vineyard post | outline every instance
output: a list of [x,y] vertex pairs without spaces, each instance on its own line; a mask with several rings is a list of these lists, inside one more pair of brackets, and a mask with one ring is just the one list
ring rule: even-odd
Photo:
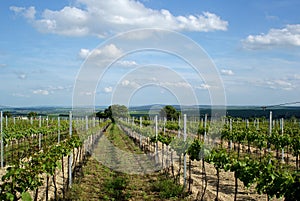
[[30,117],[30,123],[32,126],[33,122],[33,117]]
[[[273,124],[272,117],[272,111],[270,111],[269,120],[269,136],[271,136],[272,132],[272,122]],[[267,144],[268,152],[270,152],[270,142],[269,139],[267,143],[269,144]]]
[[[186,186],[186,167],[187,169],[186,164],[186,153],[184,153],[184,189]],[[187,118],[185,113],[184,115],[184,142],[186,142],[187,135],[186,130],[186,120]]]
[[181,134],[180,131],[180,116],[179,114],[178,123],[178,137],[179,139]]
[[[72,154],[71,152],[68,158],[69,160],[69,168],[68,166],[69,170],[69,188],[71,188],[72,182]],[[72,137],[72,113],[70,110],[69,115],[69,136]]]
[[232,150],[232,136],[231,138],[232,134],[232,120],[230,117],[230,143],[229,141],[230,145],[229,143],[230,150]]
[[[140,147],[142,147],[142,144],[141,133],[139,133],[139,137]],[[140,123],[140,130],[142,127],[142,117],[141,116],[139,117]]]
[[60,143],[60,117],[58,117],[58,143]]
[[207,128],[206,130],[207,124],[207,114],[205,114],[204,125],[204,145],[206,143],[207,131],[206,132]]
[[8,124],[8,118],[6,114],[5,119],[6,124],[5,125],[7,130]]
[[88,131],[88,116],[85,116],[85,121],[86,127],[85,125],[85,130]]
[[156,140],[155,147],[155,160],[157,164],[158,161],[158,141],[157,143],[158,135],[158,118],[156,114],[155,119],[155,136]]
[[[41,148],[41,141],[42,135],[43,134],[39,133],[39,151]],[[39,128],[41,128],[41,116],[39,116]]]
[[[284,135],[284,118],[281,118],[280,121],[281,134]],[[281,159],[283,163],[284,161],[284,148],[283,146],[281,151],[282,153],[281,152],[282,157]]]
[[17,118],[13,117],[13,122],[15,126],[16,123],[16,119]]
[[1,139],[1,168],[5,167],[4,166],[3,159],[4,154],[3,151],[3,113],[1,110],[0,115],[0,120],[1,126],[0,124]]
[[49,123],[49,119],[47,115],[46,120],[46,124],[48,128]]
[[132,130],[131,128],[132,132],[131,136],[133,139],[134,135],[134,131],[133,126],[134,128],[134,122],[135,118],[133,116],[132,119]]
[[96,125],[96,119],[97,118],[93,117],[93,127],[97,126]]
[[166,117],[164,117],[164,134],[165,136],[166,124]]

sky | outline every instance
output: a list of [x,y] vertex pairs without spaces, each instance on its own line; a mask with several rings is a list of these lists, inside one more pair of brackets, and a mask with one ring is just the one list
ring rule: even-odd
[[[21,0],[1,1],[0,12],[0,106],[69,106],[74,104],[74,91],[85,66],[92,65],[98,70],[88,72],[91,79],[95,79],[97,85],[88,90],[82,90],[81,98],[94,100],[94,105],[107,105],[118,103],[130,105],[163,104],[196,104],[257,105],[269,105],[300,101],[300,19],[299,12],[300,2],[296,0],[272,0],[268,1],[254,0],[249,1],[183,0],[68,0],[53,1]],[[212,62],[214,69],[209,72],[215,75],[214,79],[205,72],[197,73],[187,59],[163,50],[171,48],[178,48],[181,43],[179,50],[182,54],[193,55],[189,59],[196,59],[198,54],[202,55],[199,61],[204,57]],[[172,42],[168,43],[159,39],[160,35],[153,30],[136,33],[131,30],[142,30],[151,28],[171,32],[170,38],[176,35]],[[159,44],[163,51],[156,49],[127,52],[139,41],[149,42],[145,46]],[[185,38],[201,47],[202,51],[196,52],[178,41]],[[124,33],[132,38],[125,41],[118,42],[118,37]],[[104,60],[111,58],[117,59],[108,67]],[[99,58],[93,61],[93,56]],[[102,74],[100,68],[106,71]],[[208,66],[203,64],[202,69]],[[219,103],[216,99],[222,99]]]

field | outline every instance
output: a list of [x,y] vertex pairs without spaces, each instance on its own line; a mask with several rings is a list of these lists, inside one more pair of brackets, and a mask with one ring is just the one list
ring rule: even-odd
[[1,118],[1,163],[2,167],[1,200],[163,200],[299,200],[300,182],[299,164],[300,144],[300,125],[298,119],[294,118],[286,119],[281,118],[275,119],[270,112],[269,118],[251,118],[247,119],[228,117],[212,121],[206,118],[188,118],[185,114],[180,121],[171,121],[156,118],[147,120],[140,118],[117,119],[113,124],[110,120],[97,121],[94,117],[77,118],[72,116],[61,118],[48,118],[40,117],[23,120],[8,118]]

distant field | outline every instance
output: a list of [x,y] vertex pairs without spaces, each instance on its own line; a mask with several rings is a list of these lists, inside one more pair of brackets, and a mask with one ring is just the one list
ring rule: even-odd
[[[226,115],[228,116],[245,118],[258,117],[268,117],[270,109],[271,111],[272,109],[274,118],[289,118],[293,117],[300,118],[300,107],[283,106],[271,107],[264,108],[260,106],[226,106]],[[56,107],[21,107],[17,108],[13,107],[0,107],[0,110],[5,111],[10,111],[13,116],[26,116],[30,112],[35,112],[39,115],[44,116],[63,116],[67,115],[72,108],[70,107]],[[160,109],[164,105],[146,105],[148,106],[143,106],[129,107],[130,115],[138,117],[158,114]],[[203,116],[206,114],[210,115],[211,111],[211,106],[183,106],[173,105],[178,110],[182,109],[182,113],[184,113],[190,116]],[[105,106],[96,107],[96,112],[103,110],[107,107]],[[214,111],[218,111],[218,108],[214,108]]]

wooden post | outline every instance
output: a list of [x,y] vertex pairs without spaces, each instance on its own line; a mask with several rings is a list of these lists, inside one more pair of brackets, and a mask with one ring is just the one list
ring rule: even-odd
[[[272,123],[273,125],[272,116],[272,111],[270,111],[269,122],[269,137],[272,133]],[[268,140],[267,144],[268,142],[267,149],[268,147],[268,152],[270,152],[270,143]]]
[[[71,152],[68,158],[69,162],[69,184],[68,182],[69,188],[71,188],[72,184],[72,161],[73,157],[72,152]],[[69,115],[69,136],[72,137],[72,113],[70,110]]]
[[204,125],[204,145],[206,142],[207,134],[207,130],[206,132],[207,128],[206,130],[207,124],[207,114],[205,114]]
[[60,143],[60,117],[58,117],[58,143]]
[[4,159],[4,151],[3,147],[4,149],[3,144],[3,113],[1,110],[0,115],[0,121],[1,125],[0,126],[1,140],[1,168],[5,167],[4,166],[4,161],[3,163]]
[[[186,161],[186,153],[184,153],[184,189],[186,186],[186,168],[187,170]],[[186,120],[187,118],[185,113],[184,115],[184,142],[186,142],[187,135],[186,130]]]
[[[281,120],[280,123],[281,130],[281,134],[284,135],[284,118],[279,119]],[[281,161],[282,159],[282,163],[284,163],[284,148],[283,146],[281,151],[282,153],[281,154],[282,156]]]
[[158,136],[158,118],[156,114],[155,119],[155,135],[156,139],[155,150],[155,160],[157,164],[158,161],[158,144],[157,140]]

